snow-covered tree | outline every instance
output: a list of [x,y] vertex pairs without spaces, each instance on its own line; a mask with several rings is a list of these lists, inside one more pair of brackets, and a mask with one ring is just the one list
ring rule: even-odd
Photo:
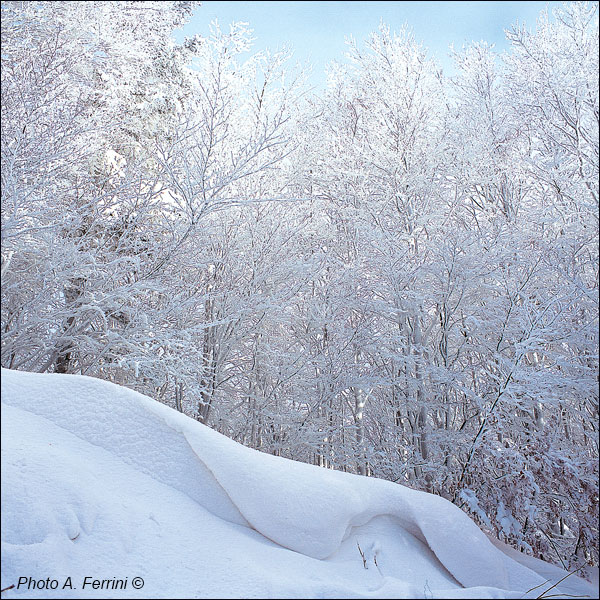
[[192,15],[196,2],[7,2],[2,4],[2,365],[13,369],[88,374],[133,386],[256,449],[328,467],[388,479],[445,496],[476,516],[490,532],[522,549],[569,566],[598,561],[598,4],[577,2],[541,17],[535,32],[518,25],[506,32],[512,48],[502,55],[483,42],[454,53],[458,74],[448,80],[406,28],[395,34],[383,25],[362,46],[350,39],[346,64],[331,65],[327,91],[309,96],[300,69],[291,69],[288,51],[251,54],[251,31],[242,23],[176,44],[170,35]]

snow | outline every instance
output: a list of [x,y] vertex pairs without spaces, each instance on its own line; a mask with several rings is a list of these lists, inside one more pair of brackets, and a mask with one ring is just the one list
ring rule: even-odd
[[[264,454],[244,447],[172,409],[127,389],[89,377],[23,373],[2,369],[2,589],[22,581],[21,587],[3,592],[3,598],[86,598],[90,597],[139,598],[510,598],[535,597],[567,573],[488,539],[467,515],[444,499],[381,480],[337,472]],[[550,593],[598,596],[597,588],[573,575]],[[111,582],[127,579],[127,589],[81,589],[85,577]],[[57,580],[58,589],[33,589],[24,582],[26,578]],[[132,588],[133,577],[144,578],[142,590]],[[69,576],[72,587],[62,589]]]

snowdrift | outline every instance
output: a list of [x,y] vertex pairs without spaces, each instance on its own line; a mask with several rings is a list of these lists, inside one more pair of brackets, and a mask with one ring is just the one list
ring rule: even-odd
[[[494,546],[467,515],[444,499],[381,480],[340,473],[264,454],[244,447],[189,418],[138,393],[101,380],[82,376],[30,374],[2,369],[2,589],[15,584],[2,597],[229,598],[241,597],[512,598],[533,597],[567,574],[558,568]],[[550,593],[597,596],[597,589],[573,575]],[[135,590],[133,577],[142,577],[144,586]]]

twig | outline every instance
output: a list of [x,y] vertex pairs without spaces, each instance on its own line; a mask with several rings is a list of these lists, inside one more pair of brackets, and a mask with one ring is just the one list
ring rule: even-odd
[[534,587],[531,588],[524,593],[527,594],[546,584],[550,582],[550,580],[548,579]]
[[366,569],[368,569],[367,562],[364,554],[359,544],[358,539],[357,541],[357,546],[363,562],[363,567]]
[[[537,600],[545,598],[554,597],[557,595],[544,596],[547,592],[556,587],[563,581],[581,569],[586,565],[584,564],[570,572],[554,584],[549,588],[536,597]],[[575,597],[589,597],[587,596],[572,596]]]
[[550,542],[558,557],[562,564],[564,569],[567,570],[567,568],[558,551],[555,544],[546,531],[542,529],[541,531],[544,533]]
[[590,598],[590,596],[588,595],[582,595],[562,594],[551,594],[553,595],[544,596],[540,597],[544,599],[557,597],[558,598],[570,597],[573,598]]

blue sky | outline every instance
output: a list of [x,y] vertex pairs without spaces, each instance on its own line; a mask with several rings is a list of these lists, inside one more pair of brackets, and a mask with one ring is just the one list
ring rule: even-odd
[[361,42],[384,21],[393,30],[398,30],[405,22],[411,27],[417,40],[423,43],[449,76],[453,74],[452,62],[448,57],[448,46],[453,43],[457,49],[470,42],[484,40],[495,45],[498,50],[507,49],[503,31],[518,20],[533,29],[540,12],[547,7],[551,9],[562,4],[561,2],[532,1],[464,1],[460,2],[440,1],[357,1],[351,2],[329,1],[204,1],[182,33],[187,35],[208,33],[209,23],[216,18],[223,29],[233,21],[247,21],[254,30],[255,50],[266,48],[274,49],[286,45],[292,46],[296,60],[302,63],[309,61],[313,66],[312,84],[319,87],[325,84],[325,66],[335,59],[342,60],[345,49],[344,37],[351,35]]

